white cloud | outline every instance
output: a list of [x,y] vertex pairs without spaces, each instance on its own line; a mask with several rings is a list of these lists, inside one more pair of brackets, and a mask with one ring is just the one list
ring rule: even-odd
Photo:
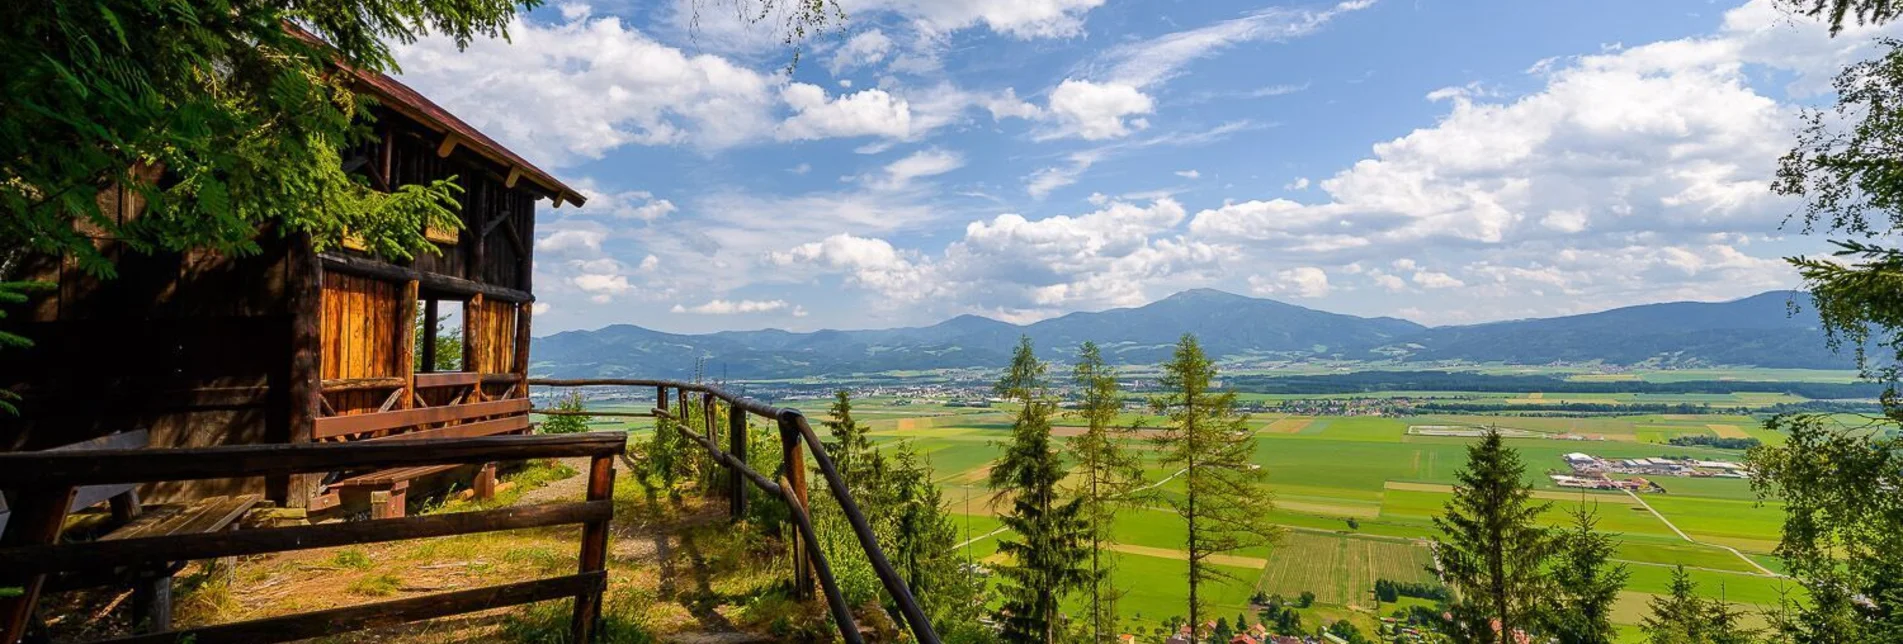
[[670,200],[656,198],[652,193],[645,191],[609,191],[601,188],[591,180],[582,180],[574,187],[587,198],[586,204],[569,216],[603,216],[652,222],[678,210]]
[[1411,278],[1414,283],[1430,289],[1437,289],[1456,288],[1465,286],[1464,282],[1444,272],[1421,270],[1414,273]]
[[1319,298],[1330,294],[1331,286],[1326,272],[1318,267],[1298,267],[1274,272],[1268,275],[1252,275],[1247,280],[1250,290],[1253,294],[1265,296],[1284,295],[1307,298]]
[[1090,10],[1103,4],[1105,0],[845,0],[842,5],[850,15],[870,10],[891,11],[910,18],[916,27],[923,31],[941,33],[954,31],[982,24],[994,31],[1023,39],[1072,37],[1083,34],[1083,16]]
[[882,190],[897,190],[909,187],[913,179],[940,175],[958,169],[964,165],[964,159],[956,153],[938,149],[928,149],[919,151],[891,163],[884,167],[884,175],[871,183],[874,188]]
[[601,250],[601,245],[607,236],[604,231],[571,229],[557,231],[541,238],[534,245],[536,252],[554,255],[581,253],[598,254]]
[[1283,41],[1312,33],[1340,14],[1371,6],[1374,2],[1358,0],[1339,4],[1325,10],[1295,9],[1277,7],[1260,10],[1245,16],[1117,47],[1108,56],[1114,66],[1109,76],[1112,81],[1141,87],[1162,82],[1179,73],[1181,69],[1195,60],[1208,57],[1240,43],[1255,41]]
[[1035,171],[1026,178],[1026,190],[1033,198],[1041,200],[1057,189],[1073,184],[1093,165],[1102,157],[1101,151],[1081,151],[1067,155],[1068,165],[1047,167]]
[[613,17],[595,17],[575,4],[563,9],[564,22],[548,24],[514,18],[507,27],[511,40],[478,38],[460,52],[452,40],[439,35],[392,47],[405,72],[402,80],[531,160],[560,166],[598,157],[622,145],[690,145],[715,149],[754,140],[772,131],[777,79],[710,54],[692,55],[654,40]]
[[[855,69],[873,65],[885,59],[894,50],[895,42],[881,30],[874,28],[855,35],[835,51],[828,65],[829,69],[834,76]],[[850,87],[847,82],[843,87]]]
[[924,268],[914,263],[912,259],[882,239],[857,237],[842,232],[818,242],[802,244],[783,252],[773,252],[767,257],[771,263],[782,267],[803,265],[846,274],[850,282],[896,298],[910,301],[924,297],[928,288]]
[[1198,170],[1192,169],[1187,170],[1175,171],[1174,174],[1180,177],[1191,179],[1195,179],[1200,178],[1201,174]]
[[[700,315],[728,315],[775,312],[788,309],[790,306],[788,302],[779,299],[762,301],[744,299],[735,301],[715,299],[705,303],[689,307],[676,303],[669,311],[677,314],[686,313]],[[796,317],[801,313],[795,312]]]
[[1298,177],[1283,186],[1285,190],[1295,191],[1306,190],[1310,185],[1310,180],[1306,177]]
[[822,87],[803,83],[791,83],[782,90],[781,96],[796,113],[781,124],[777,134],[781,140],[806,140],[839,137],[875,136],[902,139],[912,136],[912,113],[908,102],[881,89],[870,89],[830,99]]
[[1155,107],[1154,100],[1132,85],[1117,83],[1102,83],[1068,78],[1050,93],[1048,109],[1057,121],[1057,128],[1039,135],[1040,140],[1075,136],[1088,140],[1098,140],[1122,137],[1148,126],[1147,120],[1132,117],[1153,112]]
[[575,287],[588,294],[591,300],[597,303],[606,303],[612,300],[613,296],[624,294],[632,290],[632,286],[624,275],[599,273],[582,273],[570,277],[570,283]]

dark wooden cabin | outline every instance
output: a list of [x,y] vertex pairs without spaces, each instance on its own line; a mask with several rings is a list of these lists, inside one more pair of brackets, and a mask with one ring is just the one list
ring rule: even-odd
[[[7,321],[9,328],[34,340],[34,348],[0,353],[0,384],[21,396],[19,418],[0,417],[0,451],[43,450],[130,430],[148,430],[151,448],[484,435],[528,431],[527,368],[532,297],[532,254],[536,201],[580,205],[581,195],[406,86],[382,74],[356,73],[358,91],[377,97],[376,140],[345,151],[346,167],[380,189],[456,176],[462,188],[462,231],[427,231],[441,253],[398,263],[344,248],[317,254],[308,240],[264,232],[260,254],[238,257],[206,253],[139,253],[110,238],[96,241],[117,261],[119,277],[106,281],[89,278],[64,257],[30,259],[23,277],[57,283]],[[145,497],[160,500],[255,492],[289,507],[330,508],[357,491],[400,511],[408,481],[456,472],[407,470],[161,484]],[[447,312],[460,306],[463,328],[462,371],[435,374],[426,356],[414,356],[413,320],[418,311]],[[100,195],[107,212],[122,218],[137,217],[140,206],[119,189]],[[481,470],[492,484],[493,467]]]

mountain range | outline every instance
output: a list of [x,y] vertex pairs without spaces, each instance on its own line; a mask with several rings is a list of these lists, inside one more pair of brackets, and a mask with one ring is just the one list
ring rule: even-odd
[[737,379],[763,379],[891,371],[1002,366],[1020,335],[1030,335],[1044,358],[1070,359],[1084,340],[1096,341],[1110,361],[1121,364],[1154,364],[1164,360],[1182,333],[1195,333],[1209,354],[1230,359],[1319,359],[1364,361],[1374,367],[1414,362],[1498,362],[1529,365],[1596,361],[1615,365],[1849,368],[1850,358],[1827,349],[1815,312],[1792,313],[1790,303],[1806,301],[1805,293],[1778,290],[1727,302],[1681,302],[1641,305],[1579,315],[1432,328],[1394,317],[1359,317],[1207,289],[1181,292],[1141,307],[1074,313],[1021,326],[968,314],[926,327],[796,332],[775,329],[678,335],[624,324],[588,331],[567,331],[535,340],[531,365],[534,374],[561,377],[689,377],[702,358],[708,370]]

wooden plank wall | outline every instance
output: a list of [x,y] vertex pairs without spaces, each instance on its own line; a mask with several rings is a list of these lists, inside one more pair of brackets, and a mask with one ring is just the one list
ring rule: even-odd
[[492,374],[513,372],[516,313],[516,305],[508,302],[484,301],[472,327],[473,332],[481,338],[476,355],[471,365],[466,370]]
[[[118,278],[99,281],[61,258],[32,258],[26,278],[57,282],[59,289],[38,294],[19,316],[5,321],[7,328],[36,342],[31,349],[7,349],[0,361],[0,386],[22,395],[20,418],[0,414],[0,451],[39,450],[133,429],[147,429],[154,447],[192,447],[279,442],[288,437],[290,312],[284,307],[286,244],[273,233],[265,233],[260,254],[238,257],[208,253],[137,253],[110,239],[98,241],[117,260]],[[141,492],[154,501],[264,491],[261,479],[160,483]]]
[[[320,333],[323,347],[320,370],[324,379],[340,379],[405,376],[407,365],[399,365],[400,306],[404,285],[385,281],[331,272],[324,275]],[[391,393],[386,390],[332,392],[327,397],[333,409],[340,414],[375,412]]]

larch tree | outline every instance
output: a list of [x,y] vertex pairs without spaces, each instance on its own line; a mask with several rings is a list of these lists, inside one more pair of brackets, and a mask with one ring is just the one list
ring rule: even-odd
[[988,485],[996,494],[994,504],[1009,495],[1010,506],[998,518],[1017,537],[1000,539],[999,551],[1011,559],[1000,568],[1002,602],[998,616],[1002,626],[1001,639],[1008,642],[1049,644],[1058,640],[1063,627],[1059,604],[1064,595],[1088,582],[1086,543],[1089,528],[1082,515],[1082,499],[1061,500],[1059,488],[1067,473],[1063,460],[1053,447],[1050,419],[1057,408],[1044,383],[1045,364],[1036,358],[1029,337],[1021,338],[1012,361],[996,390],[1019,404],[1009,445],[990,471]]
[[1454,494],[1433,521],[1440,533],[1432,538],[1436,558],[1443,578],[1455,593],[1451,603],[1457,637],[1476,642],[1512,642],[1514,631],[1535,629],[1542,596],[1548,589],[1543,565],[1553,541],[1548,531],[1537,524],[1537,519],[1549,505],[1532,503],[1532,486],[1524,480],[1526,470],[1516,450],[1506,447],[1497,429],[1490,429],[1480,441],[1468,447],[1468,464],[1457,473]]
[[1610,562],[1617,546],[1611,536],[1596,531],[1597,515],[1582,502],[1572,513],[1573,523],[1555,536],[1548,574],[1551,590],[1544,613],[1547,632],[1562,644],[1611,644],[1617,638],[1617,631],[1611,620],[1614,605],[1630,574],[1624,565]]
[[1141,460],[1125,445],[1124,434],[1116,425],[1116,419],[1122,408],[1123,398],[1114,369],[1105,363],[1100,350],[1094,342],[1084,342],[1073,370],[1073,381],[1081,395],[1076,412],[1086,423],[1086,432],[1069,440],[1068,450],[1075,462],[1077,476],[1071,495],[1082,500],[1084,517],[1089,527],[1090,572],[1086,591],[1090,608],[1089,628],[1093,642],[1112,642],[1118,633],[1117,601],[1122,595],[1112,577],[1114,562],[1107,557],[1105,544],[1111,540],[1116,514],[1142,482]]
[[1154,439],[1160,463],[1177,470],[1175,476],[1183,481],[1183,493],[1164,498],[1185,522],[1185,552],[1187,556],[1188,616],[1192,628],[1201,628],[1204,598],[1200,591],[1205,582],[1236,580],[1234,576],[1208,563],[1211,557],[1272,543],[1278,534],[1267,517],[1273,508],[1272,495],[1265,485],[1267,472],[1252,461],[1256,448],[1255,434],[1245,426],[1246,416],[1236,410],[1236,393],[1216,391],[1217,366],[1205,354],[1194,336],[1186,333],[1178,342],[1159,382],[1165,393],[1151,399],[1152,410],[1166,418],[1166,427]]

